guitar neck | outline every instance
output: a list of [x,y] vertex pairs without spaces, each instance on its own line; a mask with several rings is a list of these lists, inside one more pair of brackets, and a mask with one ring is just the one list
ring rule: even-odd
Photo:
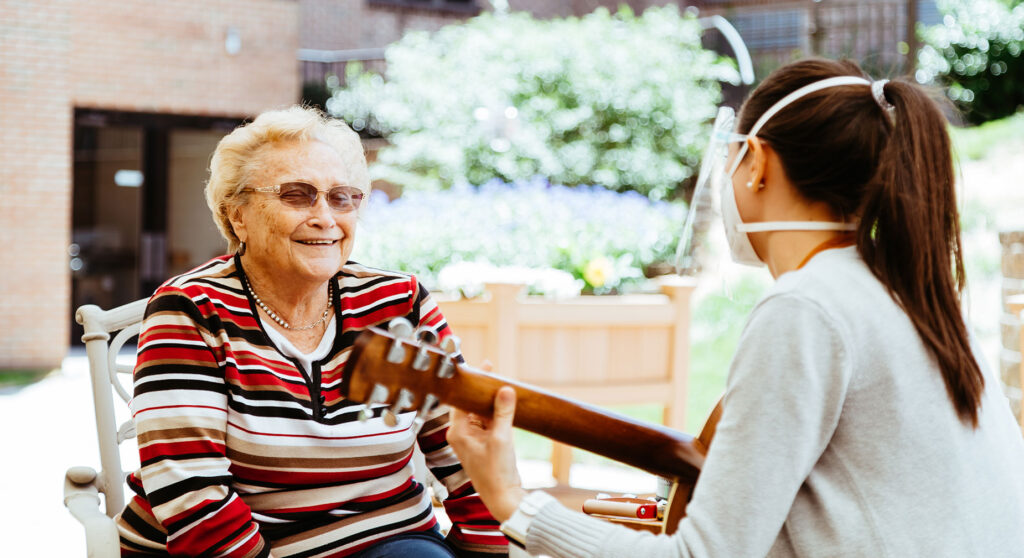
[[451,406],[485,416],[492,416],[494,396],[500,387],[508,385],[516,390],[517,400],[514,422],[515,426],[565,444],[597,454],[663,477],[689,483],[695,482],[704,458],[701,452],[693,445],[693,437],[661,426],[637,421],[628,417],[465,365],[458,365],[454,377],[436,383],[434,393],[441,401]]
[[[515,426],[565,444],[597,454],[669,479],[692,485],[696,480],[704,459],[701,445],[690,436],[661,426],[642,422],[463,364],[454,364],[448,355],[428,345],[396,339],[382,330],[371,328],[356,339],[342,375],[341,391],[344,396],[358,403],[388,403],[400,410],[418,409],[432,395],[444,404],[485,416],[492,416],[494,396],[502,386],[511,386],[517,393],[517,405],[514,421]],[[374,395],[382,387],[384,395]],[[406,394],[399,403],[399,392]]]

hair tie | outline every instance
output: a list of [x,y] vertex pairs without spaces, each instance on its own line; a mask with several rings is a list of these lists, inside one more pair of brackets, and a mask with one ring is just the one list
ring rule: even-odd
[[890,81],[886,79],[871,82],[871,89],[874,99],[879,106],[888,113],[892,113],[895,107],[885,98],[884,89],[885,85]]

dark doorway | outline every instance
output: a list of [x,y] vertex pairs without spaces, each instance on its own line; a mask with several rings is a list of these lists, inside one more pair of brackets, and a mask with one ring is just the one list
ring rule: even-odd
[[[110,308],[148,296],[166,279],[203,262],[225,248],[210,218],[203,194],[210,155],[219,138],[241,123],[241,119],[76,109],[74,131],[72,237],[68,252],[72,274],[72,313],[82,304],[95,304],[103,308]],[[72,328],[72,343],[80,343],[78,328]]]

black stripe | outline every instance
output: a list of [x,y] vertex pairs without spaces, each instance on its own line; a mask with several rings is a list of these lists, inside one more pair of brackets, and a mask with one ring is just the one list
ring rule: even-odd
[[[185,494],[213,486],[228,486],[232,481],[231,475],[215,476],[214,477],[198,476],[187,477],[180,481],[168,486],[149,493],[148,498],[152,507],[157,507]],[[206,505],[200,510],[179,521],[179,523],[186,523],[191,521],[191,517],[195,516],[200,517],[210,512],[204,510],[212,511],[222,506],[228,496],[230,498],[231,490],[224,500]],[[171,532],[176,531],[169,524],[167,529]]]
[[218,383],[186,379],[168,379],[166,380],[155,380],[143,383],[136,383],[134,391],[135,396],[153,392],[178,390],[189,391],[203,391],[216,393],[222,395],[227,395],[227,387],[222,381]]
[[126,506],[122,512],[121,516],[123,521],[146,539],[152,541],[166,544],[166,533],[156,528],[136,513],[135,509],[130,506]]
[[450,466],[428,467],[433,475],[439,480],[446,478],[462,470],[461,465],[448,465]]
[[224,547],[239,537],[242,533],[251,528],[252,522],[248,521],[212,545],[210,549],[199,555],[202,556],[214,556],[220,552]]
[[[366,280],[358,285],[343,287],[339,287],[339,293],[343,295],[353,294],[358,295],[362,294],[366,291],[386,283],[401,282],[408,282],[408,277],[390,276],[378,276],[371,278],[366,278]],[[364,279],[362,278],[356,278],[351,275],[347,276],[357,279]]]

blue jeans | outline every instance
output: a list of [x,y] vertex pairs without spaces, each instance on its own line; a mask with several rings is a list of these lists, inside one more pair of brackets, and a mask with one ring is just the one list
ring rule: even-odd
[[386,539],[358,553],[352,558],[402,558],[406,557],[427,558],[455,558],[453,551],[447,546],[436,525],[432,530],[427,531],[402,533]]

